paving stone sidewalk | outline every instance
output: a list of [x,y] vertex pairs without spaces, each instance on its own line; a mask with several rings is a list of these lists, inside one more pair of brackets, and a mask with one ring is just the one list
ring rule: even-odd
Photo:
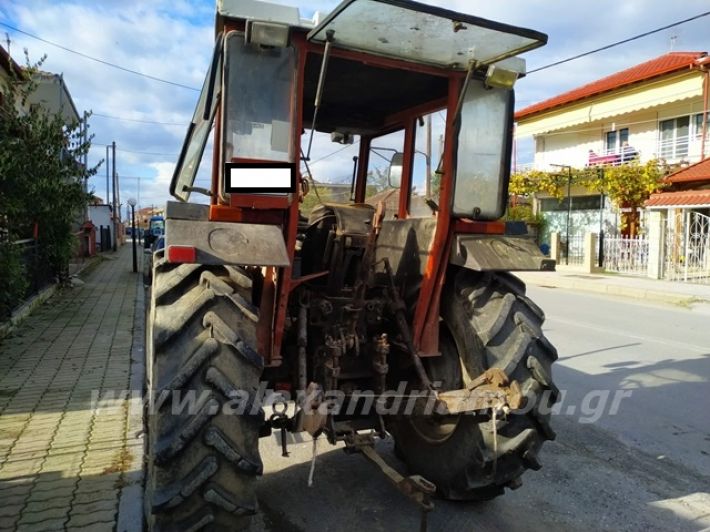
[[[142,303],[139,276],[131,271],[131,245],[125,245],[84,276],[85,284],[61,290],[21,324],[10,337],[0,341],[0,509],[0,530],[115,530],[121,496],[135,481],[135,474],[142,467],[142,450],[140,408],[136,409],[125,393],[131,382],[131,353],[135,352],[134,329],[143,317],[136,314],[136,302]],[[98,392],[103,400],[93,409],[92,400]],[[106,392],[118,394],[107,401]]]

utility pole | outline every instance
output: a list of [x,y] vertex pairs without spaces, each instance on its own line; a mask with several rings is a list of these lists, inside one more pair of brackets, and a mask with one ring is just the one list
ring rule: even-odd
[[106,149],[105,165],[106,169],[106,190],[105,205],[109,205],[110,196],[109,177],[109,164],[110,160],[109,153],[109,147],[107,144]]
[[114,228],[113,251],[117,251],[117,237],[118,227],[117,218],[118,214],[117,211],[118,207],[117,196],[117,184],[116,161],[116,144],[114,140],[112,143],[112,171],[113,193],[113,204],[112,213],[114,218],[113,223]]
[[[84,191],[86,196],[85,221],[89,221],[89,211],[88,188],[88,180],[89,178],[87,174],[84,178]],[[84,109],[83,118],[83,141],[85,145],[88,141],[88,112]],[[88,164],[88,151],[83,154],[83,160],[84,172],[86,172]]]
[[566,242],[565,247],[566,249],[565,264],[569,265],[570,228],[571,220],[572,203],[571,190],[571,181],[572,179],[571,166],[567,165],[555,164],[550,164],[550,166],[561,168],[567,170],[567,196],[568,206],[567,210],[566,231]]
[[426,172],[425,191],[425,195],[427,198],[431,197],[431,174],[432,166],[431,168],[432,146],[432,129],[431,114],[428,114],[426,121]]

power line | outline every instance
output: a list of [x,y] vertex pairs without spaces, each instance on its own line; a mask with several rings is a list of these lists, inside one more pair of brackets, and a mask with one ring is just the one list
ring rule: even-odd
[[125,117],[121,117],[99,113],[93,112],[92,116],[121,121],[133,122],[145,124],[152,124],[170,126],[177,126],[186,127],[188,122],[164,122],[129,118]]
[[708,11],[689,18],[666,25],[631,37],[608,45],[558,61],[527,71],[526,75],[556,66],[615,47],[659,32],[710,15],[710,11]]
[[357,140],[357,141],[352,144],[346,145],[312,162],[309,162],[309,165],[312,166],[334,155],[347,149],[355,146],[359,144],[360,143],[360,139]]
[[180,155],[177,153],[171,153],[151,152],[139,151],[135,150],[131,150],[123,148],[119,148],[117,145],[117,150],[128,153],[146,155],[164,156],[169,157],[176,157]]
[[45,39],[10,25],[4,22],[0,22],[0,26],[2,26],[16,32],[79,56],[105,65],[126,72],[159,82],[195,91],[200,92],[200,89],[140,72],[116,64],[102,59],[91,56]]
[[[171,157],[176,157],[180,154],[176,153],[171,153],[153,152],[133,150],[122,148],[117,144],[116,150],[118,151],[135,154],[148,155],[162,156]],[[103,147],[107,146],[111,146],[111,144],[107,144],[94,141],[90,144],[93,146],[99,146]]]

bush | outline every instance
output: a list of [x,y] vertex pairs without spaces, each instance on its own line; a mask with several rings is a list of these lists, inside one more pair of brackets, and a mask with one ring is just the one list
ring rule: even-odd
[[27,106],[28,98],[38,86],[33,80],[42,61],[32,67],[28,62],[21,76],[12,75],[7,81],[0,103],[0,234],[2,242],[2,255],[0,259],[0,309],[4,315],[19,303],[24,294],[30,273],[24,270],[19,249],[13,244],[16,240],[35,237],[38,247],[38,262],[53,276],[62,277],[66,274],[74,245],[73,224],[77,222],[89,199],[82,183],[96,172],[97,167],[85,168],[80,162],[89,149],[91,143],[82,138],[83,123],[79,121],[67,125],[59,114],[55,115],[38,106]]
[[28,285],[27,278],[22,263],[20,249],[15,245],[7,241],[0,241],[0,319],[8,317],[15,306],[24,296]]

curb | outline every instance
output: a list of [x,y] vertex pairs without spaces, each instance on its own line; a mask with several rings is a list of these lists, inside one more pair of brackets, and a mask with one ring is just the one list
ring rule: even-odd
[[0,325],[0,339],[4,338],[13,332],[13,330],[37,308],[54,295],[57,291],[59,285],[54,283],[33,296],[13,312],[9,319]]
[[104,260],[103,256],[97,254],[87,260],[72,276],[78,277],[90,273],[94,269]]
[[[11,334],[18,325],[25,319],[37,308],[53,296],[61,286],[59,283],[53,283],[34,295],[14,311],[8,320],[0,323],[0,340]],[[72,277],[77,277],[81,275],[90,273],[103,260],[101,256],[97,255],[88,260],[79,270],[72,275]]]
[[559,277],[544,279],[533,278],[523,275],[518,275],[526,284],[545,287],[549,287],[567,289],[590,293],[616,296],[653,301],[663,303],[678,305],[689,305],[703,301],[698,298],[688,294],[682,294],[655,290],[651,289],[627,286],[607,284],[602,281],[598,284],[594,284],[598,281],[583,281],[568,279],[563,277]]
[[127,406],[128,410],[126,425],[126,447],[130,447],[131,460],[123,474],[116,526],[116,532],[132,532],[144,530],[143,510],[144,486],[144,461],[145,451],[144,410],[143,405],[145,381],[145,292],[140,271],[136,280],[136,298],[134,314],[133,339],[131,350],[131,364],[129,384],[129,389],[131,393]]

